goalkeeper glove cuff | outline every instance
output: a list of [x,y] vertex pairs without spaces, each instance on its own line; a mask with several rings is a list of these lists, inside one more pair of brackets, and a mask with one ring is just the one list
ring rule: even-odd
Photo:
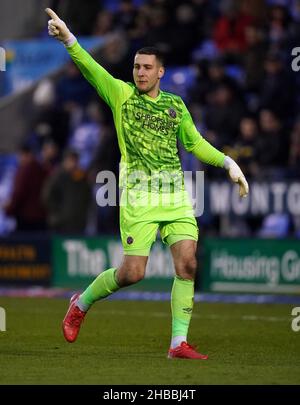
[[75,44],[75,43],[77,40],[75,36],[71,33],[70,34],[70,35],[68,39],[64,41],[63,42],[63,43],[66,48],[70,47]]
[[249,191],[249,187],[244,175],[240,168],[234,160],[228,156],[225,156],[224,163],[224,168],[227,170],[232,181],[239,184],[239,193],[241,197],[246,197]]

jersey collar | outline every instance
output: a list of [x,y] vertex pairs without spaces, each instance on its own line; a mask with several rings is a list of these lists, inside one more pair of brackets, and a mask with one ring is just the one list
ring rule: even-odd
[[145,99],[155,103],[159,101],[161,97],[162,93],[160,89],[158,96],[155,98],[153,98],[149,96],[146,94],[141,94],[141,96]]

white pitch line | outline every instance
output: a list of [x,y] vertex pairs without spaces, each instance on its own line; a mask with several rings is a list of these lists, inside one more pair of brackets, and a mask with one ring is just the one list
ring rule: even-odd
[[[289,322],[291,317],[262,316],[250,315],[244,315],[235,317],[233,316],[209,315],[192,314],[192,318],[200,319],[217,320],[231,320],[254,321],[278,322]],[[134,311],[110,310],[105,310],[106,315],[108,313],[113,315],[130,316],[141,316],[145,317],[145,315],[155,317],[171,317],[171,313],[163,312],[150,312]]]

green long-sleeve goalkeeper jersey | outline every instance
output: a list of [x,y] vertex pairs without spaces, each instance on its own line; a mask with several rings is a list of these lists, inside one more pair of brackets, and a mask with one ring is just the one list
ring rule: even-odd
[[186,150],[193,153],[204,162],[223,167],[224,155],[207,142],[198,132],[184,103],[179,96],[161,90],[156,98],[152,98],[145,94],[141,94],[134,84],[124,82],[113,77],[86,52],[77,42],[67,49],[70,55],[86,79],[93,85],[100,96],[111,108],[117,133],[119,146],[121,154],[121,164],[120,185],[128,187],[132,184],[136,184],[136,177],[144,176],[153,179],[157,173],[177,173],[182,174],[181,166],[177,146],[177,138],[181,141]]

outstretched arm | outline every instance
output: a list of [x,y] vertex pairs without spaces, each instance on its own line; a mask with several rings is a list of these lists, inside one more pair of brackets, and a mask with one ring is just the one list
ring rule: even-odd
[[242,197],[246,197],[249,191],[249,187],[244,175],[235,161],[231,158],[218,150],[202,137],[196,128],[190,114],[184,105],[184,110],[179,135],[179,137],[184,146],[187,151],[192,153],[200,160],[205,163],[224,168],[228,171],[229,176],[233,182],[239,184],[239,195]]
[[129,97],[133,90],[128,84],[120,80],[116,79],[111,75],[100,65],[93,59],[91,55],[80,46],[75,37],[70,31],[66,25],[51,8],[46,8],[46,12],[51,19],[48,22],[48,29],[49,35],[62,42],[65,46],[71,57],[87,80],[94,86],[98,93],[112,109],[121,104]]
[[48,22],[48,32],[50,36],[52,36],[63,43],[65,46],[69,46],[73,45],[76,41],[75,37],[70,31],[66,25],[51,8],[46,8],[45,10],[48,15],[51,19]]

